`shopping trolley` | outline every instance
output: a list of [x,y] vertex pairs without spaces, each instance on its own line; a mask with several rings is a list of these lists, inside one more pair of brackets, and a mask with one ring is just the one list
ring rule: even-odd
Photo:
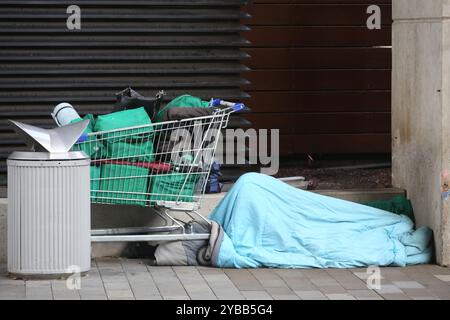
[[193,231],[192,224],[186,223],[174,217],[174,213],[186,215],[190,220],[209,224],[209,221],[198,212],[205,189],[219,139],[221,130],[227,126],[231,113],[235,112],[237,108],[228,107],[214,111],[211,115],[193,118],[91,133],[87,135],[86,140],[75,145],[73,149],[85,151],[91,157],[91,202],[99,204],[134,205],[150,207],[149,211],[161,217],[164,222],[162,226],[151,226],[127,228],[99,229],[91,231],[92,242],[133,241],[197,240],[210,238],[209,232],[197,233]]

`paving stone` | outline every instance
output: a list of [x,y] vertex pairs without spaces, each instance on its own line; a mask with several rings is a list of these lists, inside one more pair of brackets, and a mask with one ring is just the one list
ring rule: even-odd
[[135,299],[138,300],[161,300],[162,298],[160,294],[155,294],[148,290],[149,289],[145,286],[139,287],[133,286],[132,288],[132,292]]
[[270,295],[265,291],[260,290],[256,291],[251,291],[244,290],[239,292],[248,300],[273,300],[272,296]]
[[357,299],[350,294],[348,293],[339,293],[337,294],[326,294],[326,295],[329,299],[330,300],[355,300]]
[[4,281],[0,282],[0,300],[22,300],[26,298],[26,291],[25,282],[21,280],[15,280],[15,282],[11,283]]
[[100,278],[92,279],[94,278],[91,278],[87,279],[82,279],[81,282],[81,289],[88,288],[90,288],[104,290],[104,285],[102,279]]
[[404,268],[394,267],[382,267],[384,268],[380,268],[383,279],[386,279],[392,281],[410,281],[410,278],[401,270]]
[[450,275],[436,274],[434,274],[434,278],[435,277],[440,280],[446,282],[450,282]]
[[311,281],[322,293],[327,294],[333,294],[346,293],[346,290],[334,279],[330,277],[331,278],[315,278],[311,279]]
[[122,259],[115,259],[103,258],[101,259],[96,259],[96,265],[98,269],[106,294],[107,298],[110,300],[130,300],[135,299],[134,294],[122,266]]
[[[369,269],[364,269],[364,271],[361,271],[361,269],[357,269],[359,270],[357,271],[352,272],[356,277],[364,281],[366,281],[375,274],[372,273],[367,271]],[[385,279],[385,277],[381,271],[380,269],[380,274],[378,275],[380,278],[381,279]]]
[[400,293],[385,293],[387,294],[382,294],[382,297],[386,300],[411,300],[407,295]]
[[103,300],[107,299],[107,295],[104,288],[93,288],[85,287],[81,286],[83,287],[79,290],[80,298],[82,300]]
[[442,284],[443,281],[442,281],[436,277],[432,274],[425,271],[420,272],[416,271],[412,272],[407,271],[405,267],[405,274],[407,274],[409,278],[414,280],[418,282],[424,286],[433,285],[437,285]]
[[355,275],[351,272],[347,270],[343,269],[342,270],[338,269],[329,269],[331,270],[327,270],[330,275],[346,290],[363,290],[367,289],[367,285],[365,280],[362,280]]
[[147,266],[147,267],[158,290],[163,299],[178,299],[183,300],[190,299],[186,291],[180,281],[171,267]]
[[81,294],[81,300],[107,300],[107,299],[106,295],[85,295]]
[[318,287],[321,292],[325,294],[342,294],[348,292],[343,287],[339,286],[322,286]]
[[308,278],[310,279],[323,278],[330,278],[330,276],[325,269],[302,269],[302,273]]
[[65,292],[53,292],[53,300],[81,300],[81,295],[80,297],[79,293],[75,294],[69,294]]
[[144,273],[148,272],[146,263],[139,259],[125,259],[121,260],[122,269],[127,273]]
[[328,298],[321,292],[317,290],[307,291],[298,291],[296,290],[295,292],[297,296],[298,296],[303,300],[327,300]]
[[428,297],[437,298],[437,296],[432,293],[432,292],[425,288],[403,288],[402,290],[407,296],[412,298],[417,297]]
[[423,267],[425,271],[426,271],[432,274],[450,275],[450,268],[438,266],[439,265],[424,265]]
[[162,298],[165,300],[190,300],[188,296],[186,295],[182,295],[178,296],[174,295],[169,295],[171,296],[166,296]]
[[146,265],[133,265],[132,269],[124,265],[125,274],[128,281],[130,287],[134,295],[137,300],[158,300],[162,299],[158,289],[151,275],[147,269]]
[[450,299],[450,269],[432,265],[422,265],[403,268],[381,268],[380,290],[368,290],[365,280],[372,275],[363,268],[343,269],[256,269],[247,270],[204,267],[156,267],[147,265],[144,261],[137,259],[123,259],[107,258],[92,260],[92,268],[87,277],[81,277],[81,290],[71,290],[67,289],[65,280],[51,280],[27,281],[8,279],[5,273],[0,274],[0,300],[9,299],[80,299],[84,300],[175,299],[179,300],[194,299],[247,299],[251,300],[290,299],[317,299],[398,300],[407,300]]
[[245,269],[225,269],[224,272],[231,280],[237,288],[241,291],[263,291],[264,289],[260,282],[254,277],[252,273]]
[[107,260],[103,259],[96,259],[95,261],[95,265],[98,270],[109,271],[123,271],[123,268],[121,264],[122,260],[123,259],[118,258],[116,259]]
[[135,299],[133,294],[131,290],[127,289],[114,289],[112,290],[107,290],[107,295],[109,300],[133,300]]
[[355,297],[358,300],[382,300],[384,299],[375,292],[376,291],[370,290],[348,290],[348,293]]
[[325,286],[339,286],[339,283],[334,279],[330,277],[326,277],[328,278],[315,278],[311,279],[311,282],[318,287]]
[[266,289],[267,293],[269,293],[273,298],[277,300],[280,299],[284,299],[281,297],[286,297],[286,299],[294,299],[296,300],[298,298],[295,294],[290,288],[286,287],[274,287],[270,288],[270,287]]
[[294,291],[294,290],[303,291],[313,291],[318,289],[311,281],[308,277],[306,277],[302,270],[298,269],[274,269],[275,273],[279,275],[285,283],[287,287]]
[[227,276],[224,272],[220,274],[203,274],[204,279],[206,280],[209,286],[213,291],[217,298],[222,300],[223,299],[240,300],[244,299],[244,298],[236,287],[233,283]]
[[297,295],[293,294],[291,295],[272,295],[273,299],[276,300],[301,300]]
[[253,269],[250,271],[253,275],[261,284],[264,288],[277,287],[287,287],[287,285],[283,279],[277,274],[270,269]]
[[120,280],[122,281],[110,282],[104,282],[104,286],[107,292],[110,290],[130,290],[131,292],[131,288],[129,284],[126,280]]
[[25,293],[26,291],[25,282],[20,280],[15,280],[15,282],[9,283],[11,282],[4,281],[0,282],[0,300],[21,299],[25,299]]
[[4,292],[0,292],[0,300],[21,300],[26,299],[25,292],[23,293],[18,293]]
[[273,271],[277,274],[282,278],[284,279],[289,278],[289,279],[296,278],[304,278],[306,277],[302,272],[300,269],[274,269]]
[[440,299],[445,300],[450,300],[450,291],[447,287],[446,289],[439,287],[428,287],[428,289],[432,294]]
[[271,296],[276,295],[292,295],[296,294],[290,289],[286,287],[276,287],[274,288],[268,288],[266,289],[267,293],[271,295]]
[[399,288],[396,286],[392,284],[384,284],[379,287],[381,288],[376,290],[377,292],[383,295],[386,294],[403,294],[403,291]]
[[192,300],[213,300],[217,299],[217,298],[202,276],[196,268],[188,267],[173,267],[175,272],[189,296]]
[[80,300],[80,295],[79,290],[72,290],[67,287],[67,284],[65,280],[52,280],[51,283],[51,287],[54,301],[55,300]]
[[423,285],[416,281],[392,281],[393,284],[402,289],[420,289],[425,287]]
[[302,291],[312,291],[317,290],[317,288],[309,279],[305,277],[306,278],[293,278],[285,279],[285,281],[288,287],[295,291],[295,290]]
[[161,300],[162,298],[158,291],[157,295],[151,291],[150,292],[148,286],[142,285],[144,286],[132,286],[132,291],[134,296],[136,300]]
[[310,280],[314,285],[316,287],[324,294],[329,294],[346,293],[346,290],[329,274],[327,270],[317,269],[306,269],[302,271]]
[[29,300],[52,300],[53,296],[51,288],[51,282],[46,280],[33,280],[31,281],[27,281],[25,282],[26,288],[26,299]]
[[196,269],[202,274],[223,274],[224,272],[223,270],[219,268],[209,267],[201,266],[197,266]]
[[[328,273],[327,274],[334,278],[339,277],[347,276],[352,275],[353,275],[352,271],[349,269],[326,269],[324,270]],[[359,268],[358,270],[360,270]]]
[[4,275],[3,274],[0,278],[0,285],[23,286],[25,286],[25,281],[20,279],[13,279],[8,277]]

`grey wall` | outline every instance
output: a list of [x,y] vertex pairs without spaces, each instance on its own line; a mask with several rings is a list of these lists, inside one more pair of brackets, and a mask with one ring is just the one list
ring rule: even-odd
[[450,180],[442,177],[445,171],[450,169],[450,91],[450,0],[393,0],[393,61],[392,84],[392,141],[393,180],[394,186],[406,189],[412,201],[418,225],[432,227],[435,237],[437,260],[442,265],[450,265],[450,225],[449,216],[450,198],[442,199],[442,189],[445,183],[450,183]]

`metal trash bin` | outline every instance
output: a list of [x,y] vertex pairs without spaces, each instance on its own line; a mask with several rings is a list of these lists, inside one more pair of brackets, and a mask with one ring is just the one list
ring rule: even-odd
[[90,268],[91,247],[90,242],[90,189],[89,185],[90,171],[90,160],[84,152],[13,152],[7,160],[8,172],[8,273],[14,278],[45,278],[66,277],[76,273],[82,274],[88,272]]

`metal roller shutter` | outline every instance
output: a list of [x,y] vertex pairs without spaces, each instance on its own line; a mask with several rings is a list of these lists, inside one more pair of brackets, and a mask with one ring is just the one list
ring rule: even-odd
[[[241,90],[241,86],[249,83],[239,75],[248,69],[239,62],[248,55],[238,49],[248,43],[239,33],[248,29],[240,23],[247,15],[240,10],[245,1],[233,0],[194,0],[164,1],[146,0],[128,1],[110,0],[70,1],[58,0],[16,1],[0,1],[0,184],[6,184],[6,168],[5,159],[11,151],[23,148],[21,141],[12,131],[6,119],[13,119],[44,127],[54,126],[50,113],[56,103],[66,101],[73,104],[80,113],[105,113],[111,110],[115,93],[130,85],[144,95],[153,95],[160,89],[166,90],[169,99],[186,92],[207,99],[213,97],[238,100],[248,97]],[[81,9],[81,30],[68,30],[66,26],[67,7],[71,5],[78,5]]]

